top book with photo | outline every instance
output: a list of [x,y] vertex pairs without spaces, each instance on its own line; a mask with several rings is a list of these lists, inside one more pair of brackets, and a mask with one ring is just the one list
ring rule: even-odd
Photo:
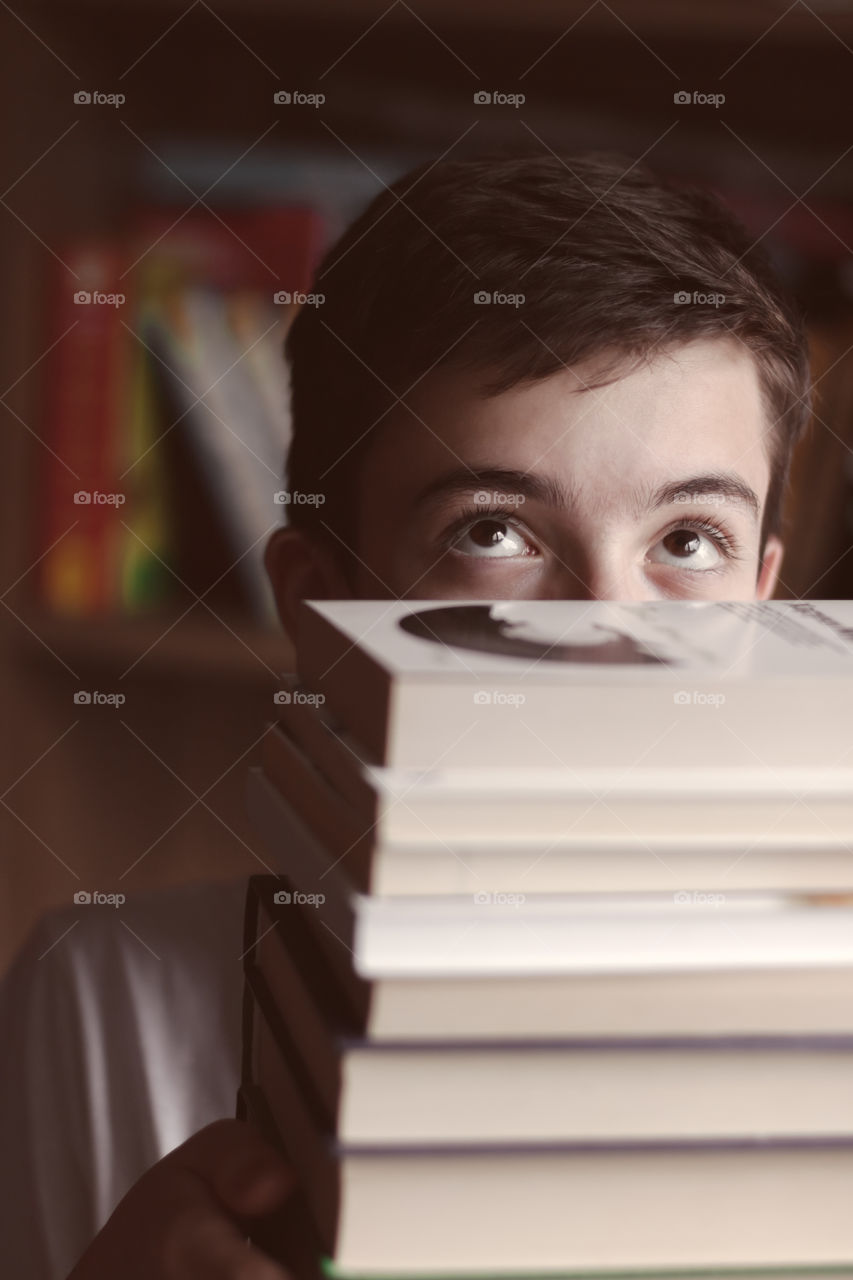
[[762,764],[769,768],[840,764],[853,743],[853,601],[732,602],[440,601],[309,601],[303,606],[297,643],[297,667],[304,686],[325,698],[325,708],[377,763],[419,768],[512,764],[577,768],[600,766]]

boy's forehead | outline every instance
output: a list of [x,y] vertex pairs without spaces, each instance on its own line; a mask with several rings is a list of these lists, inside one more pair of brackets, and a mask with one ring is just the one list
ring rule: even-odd
[[771,424],[767,421],[755,361],[747,348],[732,339],[704,339],[675,347],[609,371],[607,383],[600,386],[602,357],[489,397],[483,393],[484,373],[465,369],[440,369],[425,377],[405,399],[405,405],[389,416],[369,450],[375,469],[392,468],[410,497],[443,473],[491,466],[554,476],[568,489],[604,506],[621,503],[628,489],[651,490],[664,481],[688,474],[735,473],[763,499],[768,484]]

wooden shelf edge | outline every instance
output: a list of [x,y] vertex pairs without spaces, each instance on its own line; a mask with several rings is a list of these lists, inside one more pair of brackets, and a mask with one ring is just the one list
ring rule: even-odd
[[28,654],[51,661],[59,659],[70,668],[98,666],[123,675],[145,678],[179,674],[193,680],[215,675],[253,684],[274,685],[279,673],[294,669],[293,647],[284,632],[242,619],[201,617],[196,614],[129,617],[120,615],[78,618],[35,609],[19,614],[18,641]]

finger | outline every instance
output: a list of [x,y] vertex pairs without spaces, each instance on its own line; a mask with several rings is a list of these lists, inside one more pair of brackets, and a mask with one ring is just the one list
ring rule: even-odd
[[207,1280],[291,1280],[289,1274],[266,1255],[248,1244],[245,1237],[235,1225],[221,1215],[216,1206],[212,1204],[208,1209],[199,1208],[192,1216],[182,1215],[176,1222],[166,1248],[166,1275],[182,1280],[189,1276],[202,1276]]
[[283,1202],[294,1188],[295,1180],[291,1169],[284,1159],[252,1124],[236,1120],[223,1120],[207,1126],[168,1156],[168,1162],[200,1176],[227,1207],[240,1216],[264,1215]]

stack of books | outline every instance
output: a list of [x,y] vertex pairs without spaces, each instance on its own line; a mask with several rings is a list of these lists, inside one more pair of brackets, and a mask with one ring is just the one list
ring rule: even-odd
[[298,674],[283,681],[261,766],[249,776],[249,808],[268,845],[274,874],[252,878],[246,912],[244,1056],[240,1111],[264,1125],[295,1168],[318,1271],[348,1277],[766,1274],[853,1274],[853,695],[853,602],[419,602],[321,601],[304,605],[296,639]]

